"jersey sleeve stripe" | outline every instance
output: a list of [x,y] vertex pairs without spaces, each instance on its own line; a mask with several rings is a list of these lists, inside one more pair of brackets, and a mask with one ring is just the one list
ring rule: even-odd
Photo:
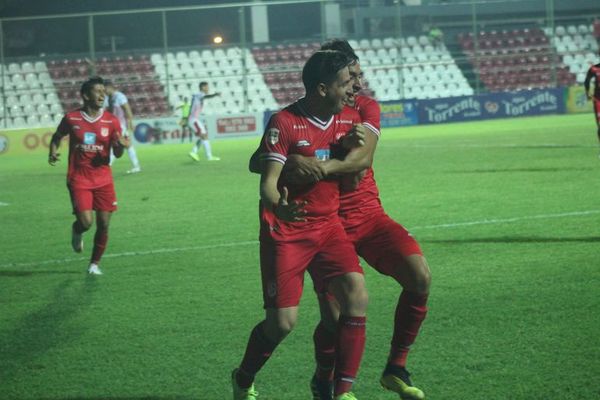
[[279,162],[283,164],[285,164],[285,163],[287,159],[286,157],[278,153],[264,153],[260,155],[259,159],[265,161],[274,161]]
[[376,127],[371,124],[367,122],[363,122],[362,124],[371,130],[379,137],[380,137],[380,132]]

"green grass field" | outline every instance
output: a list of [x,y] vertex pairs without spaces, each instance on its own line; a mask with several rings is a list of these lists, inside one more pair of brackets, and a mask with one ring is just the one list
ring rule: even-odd
[[[84,257],[71,252],[70,244],[71,209],[65,185],[66,149],[60,166],[51,168],[43,155],[0,158],[0,236],[0,399],[65,399],[114,400],[231,399],[230,372],[239,363],[251,328],[262,318],[257,236],[258,177],[247,173],[247,161],[259,138],[213,142],[213,150],[223,161],[194,163],[187,155],[190,145],[137,147],[144,172],[131,176],[124,174],[130,163],[126,156],[113,167],[120,209],[112,219],[108,249],[102,262],[103,277],[89,277],[85,273],[94,233],[86,233]],[[412,231],[423,247],[433,272],[430,312],[408,361],[414,382],[425,390],[428,399],[531,400],[600,399],[600,158],[591,114],[518,119],[385,130],[377,150],[375,172],[386,211]],[[308,283],[297,328],[283,343],[256,379],[261,400],[309,400],[308,382],[313,371],[312,334],[318,315],[314,294]],[[355,391],[360,400],[396,399],[396,395],[383,391],[377,383],[388,351],[393,314],[399,290],[395,283],[365,267],[370,298],[367,346]]]

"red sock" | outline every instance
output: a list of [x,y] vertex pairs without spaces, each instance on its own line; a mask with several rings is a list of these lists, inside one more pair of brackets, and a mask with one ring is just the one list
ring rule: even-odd
[[108,232],[105,230],[97,230],[94,237],[94,245],[92,253],[91,262],[92,263],[98,264],[105,250],[107,244],[108,238]]
[[338,322],[335,367],[335,375],[334,379],[335,383],[334,392],[336,396],[350,391],[359,368],[366,341],[366,317],[353,317],[341,315]]
[[424,319],[425,319],[428,310],[427,305],[428,294],[415,293],[404,290],[399,299],[395,315],[395,324],[388,363],[391,364],[405,367],[408,354],[410,347],[414,342]]
[[242,388],[247,388],[251,386],[254,380],[254,377],[267,361],[278,344],[279,343],[272,343],[265,335],[262,328],[263,322],[260,322],[252,331],[249,339],[244,357],[240,365],[236,378],[238,385]]
[[335,359],[336,355],[335,350],[336,334],[326,329],[322,321],[316,326],[313,336],[313,339],[315,348],[316,370],[315,375],[319,380],[328,381],[333,380],[333,372],[335,365]]

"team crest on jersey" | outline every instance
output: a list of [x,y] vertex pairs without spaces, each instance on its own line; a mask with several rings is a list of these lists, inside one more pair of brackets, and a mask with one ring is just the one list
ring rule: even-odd
[[296,143],[297,148],[298,147],[306,147],[310,146],[310,142],[306,140],[301,140]]
[[271,145],[274,145],[278,143],[279,139],[279,130],[274,128],[272,128],[268,130],[267,135],[268,140]]
[[92,145],[96,143],[96,134],[91,132],[85,132],[84,135],[84,144]]
[[101,136],[103,137],[107,137],[109,134],[109,128],[107,127],[102,127],[101,130]]

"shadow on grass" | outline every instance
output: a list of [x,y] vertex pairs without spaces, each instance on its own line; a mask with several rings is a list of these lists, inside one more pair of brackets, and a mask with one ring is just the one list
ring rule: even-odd
[[585,243],[593,243],[600,242],[600,237],[576,237],[564,238],[556,237],[558,238],[542,237],[499,237],[497,238],[483,238],[461,239],[426,239],[421,241],[425,242],[447,244],[457,244],[480,243],[505,243],[509,244],[516,243],[578,243],[576,242]]
[[77,340],[83,332],[83,327],[69,324],[69,321],[76,317],[79,313],[90,305],[98,284],[94,276],[87,276],[84,281],[71,279],[67,279],[59,284],[50,295],[46,304],[40,309],[25,316],[9,330],[4,329],[0,331],[0,382],[10,382],[12,378],[21,373],[27,373],[28,369],[40,367],[34,364],[42,355],[54,348]]
[[465,170],[461,170],[449,171],[449,173],[470,173],[474,174],[483,173],[504,173],[527,172],[553,172],[576,171],[587,171],[592,170],[592,168],[574,167],[567,168],[551,167],[533,167],[531,168],[515,168],[493,169],[483,169]]
[[60,275],[62,274],[67,275],[72,274],[83,275],[82,271],[71,271],[49,270],[23,271],[15,270],[0,270],[0,277],[26,277],[38,275],[55,275],[53,274]]

